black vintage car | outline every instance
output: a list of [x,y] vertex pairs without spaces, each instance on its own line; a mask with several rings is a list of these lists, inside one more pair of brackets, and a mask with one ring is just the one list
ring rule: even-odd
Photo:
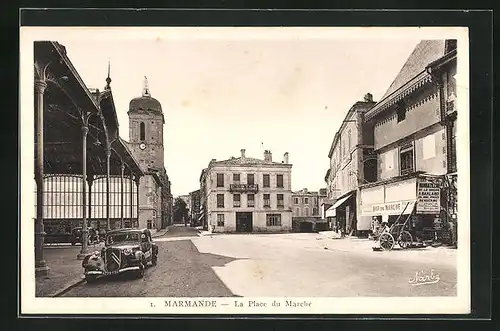
[[145,269],[150,262],[154,267],[157,263],[158,255],[158,246],[152,241],[151,232],[147,229],[122,229],[109,231],[106,235],[105,246],[100,251],[96,251],[84,258],[82,264],[86,281],[90,283],[100,276],[114,275],[126,272],[132,272],[139,278],[143,278]]

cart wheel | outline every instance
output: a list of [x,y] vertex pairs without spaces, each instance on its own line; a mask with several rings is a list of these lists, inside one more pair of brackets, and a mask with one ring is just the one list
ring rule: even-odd
[[384,250],[390,250],[394,247],[395,243],[394,237],[389,233],[385,233],[381,234],[379,239],[380,245]]
[[411,234],[407,231],[404,231],[400,234],[398,242],[399,246],[403,249],[407,249],[407,248],[411,247],[413,239],[412,238]]

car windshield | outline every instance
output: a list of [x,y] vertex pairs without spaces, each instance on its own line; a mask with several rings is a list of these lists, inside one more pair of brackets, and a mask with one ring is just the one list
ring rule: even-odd
[[125,242],[138,242],[139,240],[139,234],[137,233],[118,233],[116,234],[112,234],[108,235],[106,239],[106,243],[107,245]]

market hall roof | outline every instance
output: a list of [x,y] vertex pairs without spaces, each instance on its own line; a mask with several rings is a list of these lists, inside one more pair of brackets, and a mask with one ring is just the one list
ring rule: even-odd
[[442,40],[422,40],[414,49],[396,77],[383,96],[375,106],[371,110],[366,113],[365,118],[370,119],[389,107],[400,99],[409,94],[414,90],[431,81],[431,76],[425,71],[428,64],[435,61],[445,55],[446,47],[446,40]]
[[98,90],[90,91],[86,86],[68,57],[64,46],[54,41],[35,41],[34,46],[35,81],[40,80],[47,82],[47,86],[44,93],[44,133],[43,137],[44,155],[44,174],[60,174],[79,175],[83,173],[82,164],[82,130],[84,119],[88,117],[87,154],[87,175],[101,175],[106,174],[106,149],[108,143],[111,151],[110,164],[110,174],[115,175],[120,174],[122,161],[125,165],[126,173],[142,176],[143,172],[119,135],[117,117],[111,90],[109,83],[102,93]]

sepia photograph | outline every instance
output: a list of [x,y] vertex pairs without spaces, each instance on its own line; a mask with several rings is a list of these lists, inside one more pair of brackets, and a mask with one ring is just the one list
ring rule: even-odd
[[20,31],[21,129],[21,309],[23,313],[54,314],[260,314],[415,313],[470,313],[469,114],[468,30],[461,27],[381,28],[295,27],[22,27]]

